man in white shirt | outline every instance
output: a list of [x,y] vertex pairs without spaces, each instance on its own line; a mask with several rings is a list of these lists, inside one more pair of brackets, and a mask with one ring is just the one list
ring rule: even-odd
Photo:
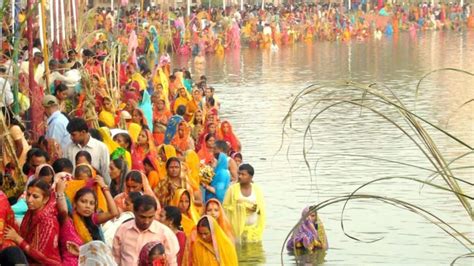
[[67,148],[71,142],[71,137],[67,130],[69,122],[68,118],[63,114],[59,111],[59,105],[58,101],[56,97],[52,95],[46,95],[43,99],[42,104],[44,108],[46,116],[48,117],[47,122],[47,128],[45,136],[50,139],[54,139],[60,144],[63,151],[67,149]]
[[76,154],[80,151],[86,151],[90,153],[92,160],[91,164],[100,174],[108,185],[111,181],[109,173],[109,168],[110,158],[109,151],[106,145],[100,141],[91,137],[89,133],[89,129],[87,123],[84,119],[80,118],[74,118],[69,121],[67,130],[71,136],[72,143],[69,144],[65,151],[64,155],[75,164],[75,158]]

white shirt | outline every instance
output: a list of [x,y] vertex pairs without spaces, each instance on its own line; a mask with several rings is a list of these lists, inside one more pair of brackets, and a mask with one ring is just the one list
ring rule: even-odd
[[72,142],[67,147],[65,153],[65,157],[72,161],[75,166],[75,157],[78,152],[83,150],[89,152],[91,156],[92,160],[91,164],[94,168],[98,170],[104,179],[107,184],[110,184],[111,180],[109,174],[109,165],[110,161],[109,156],[109,151],[106,145],[98,140],[93,138],[89,134],[89,140],[87,144],[82,147],[79,145]]

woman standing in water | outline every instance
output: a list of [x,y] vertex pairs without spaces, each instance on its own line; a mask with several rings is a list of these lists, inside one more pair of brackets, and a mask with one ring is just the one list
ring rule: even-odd
[[328,249],[328,243],[325,231],[323,224],[315,210],[313,212],[312,207],[306,207],[302,213],[302,220],[297,229],[293,233],[291,237],[287,243],[287,248],[289,251],[302,250],[312,251],[318,249],[324,250]]

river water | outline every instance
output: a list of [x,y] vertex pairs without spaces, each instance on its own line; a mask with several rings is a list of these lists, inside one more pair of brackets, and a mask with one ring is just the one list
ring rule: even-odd
[[[304,43],[282,48],[277,52],[245,49],[227,54],[223,57],[208,56],[206,70],[192,69],[207,75],[209,83],[216,88],[217,97],[222,103],[221,119],[230,119],[243,145],[244,161],[253,165],[256,170],[254,181],[263,187],[266,201],[267,223],[262,246],[254,245],[239,248],[240,265],[297,265],[296,258],[285,251],[281,257],[281,248],[287,234],[298,220],[304,207],[333,197],[347,195],[363,184],[377,178],[392,176],[404,176],[426,179],[431,173],[414,167],[360,157],[371,156],[433,169],[427,159],[413,143],[392,125],[370,112],[346,105],[332,109],[324,114],[311,126],[312,146],[307,138],[308,157],[312,171],[311,176],[303,160],[303,133],[289,129],[282,146],[282,121],[295,95],[310,83],[330,84],[335,81],[350,80],[368,84],[373,82],[382,83],[390,87],[412,111],[447,130],[470,145],[474,145],[474,103],[459,107],[474,96],[474,77],[454,72],[442,72],[433,74],[423,81],[415,108],[415,86],[423,75],[434,69],[452,67],[474,72],[474,31],[461,33],[449,32],[426,32],[414,38],[402,32],[398,37],[347,43],[325,42]],[[331,265],[370,265],[380,263],[391,265],[445,265],[468,250],[440,229],[412,212],[371,200],[358,200],[350,203],[344,217],[346,233],[365,241],[383,238],[373,243],[358,242],[345,236],[340,225],[342,203],[331,205],[318,212],[325,226],[330,248],[327,252],[304,257],[305,263]],[[451,194],[406,180],[392,179],[369,186],[360,192],[396,198],[415,204],[435,214],[472,239],[474,235],[473,224],[457,199]],[[448,161],[469,150],[430,127],[429,132]],[[310,107],[295,114],[293,127],[302,130],[308,122]],[[455,170],[453,174],[474,182],[474,173],[472,169]],[[474,165],[474,155],[454,163],[453,167]],[[193,67],[187,58],[175,59],[175,65]],[[461,185],[467,194],[473,195],[473,186]],[[383,111],[399,122],[394,112],[382,107]],[[472,265],[472,260],[463,260],[459,265]],[[443,185],[442,179],[438,178],[434,182]]]

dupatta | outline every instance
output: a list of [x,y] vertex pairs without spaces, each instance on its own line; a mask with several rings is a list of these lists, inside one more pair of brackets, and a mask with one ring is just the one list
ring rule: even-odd
[[[219,133],[217,135],[218,139],[219,139],[227,142],[232,150],[238,152],[240,152],[240,143],[238,139],[235,135],[233,131],[232,126],[229,121],[223,121],[217,132]],[[228,126],[229,130],[226,134],[223,130],[224,125]]]
[[41,210],[32,211],[28,210],[24,217],[20,227],[19,234],[23,237],[24,241],[30,245],[32,249],[42,254],[35,253],[38,255],[42,255],[53,264],[61,261],[61,258],[59,254],[58,241],[57,243],[59,232],[59,223],[57,219],[58,213],[56,206],[55,194],[51,193],[47,202]]
[[310,207],[306,207],[303,211],[300,225],[295,230],[290,238],[287,243],[287,249],[291,251],[300,248],[304,248],[310,250],[314,248],[319,248],[314,246],[318,244],[317,241],[321,244],[322,249],[328,249],[327,239],[324,227],[318,215],[316,223],[312,222],[309,217],[310,211]]
[[210,216],[204,215],[200,220],[204,219],[208,220],[210,226],[210,230],[212,237],[212,244],[206,242],[198,235],[196,240],[192,247],[193,265],[199,266],[218,265],[222,265],[229,266],[238,265],[238,260],[234,244],[231,241],[220,227],[215,219]]
[[218,205],[219,211],[219,216],[217,219],[217,221],[222,230],[223,230],[232,242],[236,241],[235,240],[231,223],[229,221],[224,210],[224,209],[218,199],[212,198],[207,201],[203,209],[202,215],[206,215],[206,210],[208,206],[210,203],[214,203]]
[[124,151],[123,159],[125,160],[129,169],[131,168],[132,164],[131,156],[130,152],[124,149],[113,140],[110,133],[110,129],[105,127],[102,127],[98,129],[98,130],[103,139],[103,143],[108,147],[109,153],[113,158],[114,152],[116,155],[118,150],[123,149]]
[[[186,236],[190,236],[191,233],[196,225],[199,218],[199,213],[194,205],[193,194],[189,191],[188,191],[190,198],[190,205],[186,213],[182,213],[182,219],[181,223]],[[171,206],[179,207],[178,206],[181,198],[185,191],[187,191],[188,190],[184,189],[181,188],[176,190],[169,204]]]
[[186,153],[185,157],[185,161],[188,172],[187,171],[188,181],[194,191],[199,191],[200,189],[200,175],[199,177],[200,169],[200,160],[198,154],[193,150],[188,150]]
[[183,153],[190,149],[191,144],[190,146],[191,131],[189,126],[186,121],[181,121],[178,125],[178,132],[180,126],[184,125],[184,132],[183,137],[180,137],[179,132],[173,137],[171,144],[174,146]]

